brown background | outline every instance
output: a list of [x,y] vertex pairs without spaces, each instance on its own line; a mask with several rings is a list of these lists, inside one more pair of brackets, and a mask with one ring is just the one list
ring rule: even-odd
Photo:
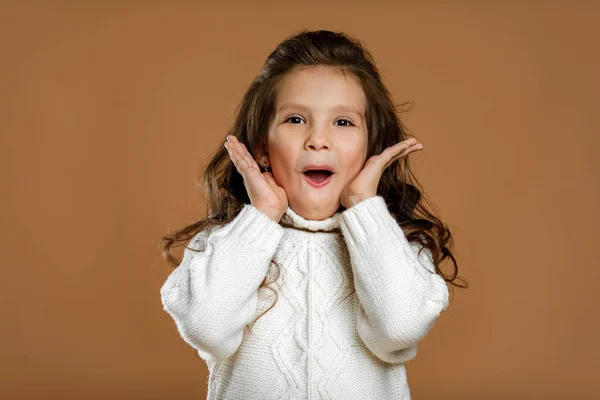
[[81,398],[86,399],[204,399],[207,368],[193,350],[180,338],[170,317],[163,311],[158,290],[172,269],[159,257],[159,237],[203,215],[202,197],[193,184],[203,164],[223,139],[239,99],[269,52],[283,39],[300,28],[340,30],[360,38],[373,53],[397,103],[411,101],[415,104],[404,121],[425,146],[413,159],[418,179],[454,234],[459,271],[471,284],[469,291],[456,290],[454,302],[420,346],[418,357],[406,365],[414,399],[589,398],[600,393],[597,306],[600,273],[598,255],[599,203],[599,53],[598,2],[589,1],[401,2],[397,4],[332,2],[282,5],[278,2],[204,4],[131,1],[127,2],[3,2],[0,13],[0,109],[2,196],[2,309],[0,397],[15,399]]

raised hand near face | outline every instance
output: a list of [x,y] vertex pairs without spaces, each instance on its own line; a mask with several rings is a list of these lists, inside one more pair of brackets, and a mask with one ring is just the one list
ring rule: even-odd
[[379,182],[384,170],[391,165],[394,161],[411,153],[411,152],[420,150],[424,147],[414,138],[411,138],[386,148],[383,152],[368,159],[360,173],[342,190],[340,197],[340,204],[347,209],[367,198],[376,196]]
[[235,167],[243,178],[244,184],[252,205],[278,223],[288,207],[288,201],[286,193],[282,187],[278,186],[271,172],[261,172],[259,166],[247,150],[246,146],[242,143],[234,136],[228,135],[227,140],[224,144]]

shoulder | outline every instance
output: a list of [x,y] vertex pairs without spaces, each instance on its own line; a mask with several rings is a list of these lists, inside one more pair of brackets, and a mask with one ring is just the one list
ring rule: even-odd
[[217,228],[215,227],[209,228],[196,233],[189,241],[185,249],[197,252],[198,251],[205,251],[207,246],[208,239],[212,231],[213,231]]

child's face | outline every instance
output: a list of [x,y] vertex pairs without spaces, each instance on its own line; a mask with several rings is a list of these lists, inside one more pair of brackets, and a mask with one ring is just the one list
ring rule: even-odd
[[[342,189],[356,177],[364,165],[366,157],[368,134],[365,118],[366,99],[360,83],[351,75],[343,75],[326,67],[320,66],[312,69],[299,70],[288,76],[279,84],[274,116],[270,124],[268,135],[268,154],[267,158],[276,181],[286,192],[290,207],[297,213],[308,220],[321,220],[332,216],[340,207],[339,197]],[[303,172],[308,165],[329,165],[334,172],[325,186],[315,187],[306,181],[306,176]]]

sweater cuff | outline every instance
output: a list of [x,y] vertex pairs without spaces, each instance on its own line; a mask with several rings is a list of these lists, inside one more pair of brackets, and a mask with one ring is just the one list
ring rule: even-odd
[[283,227],[250,204],[245,204],[243,208],[231,222],[224,226],[222,231],[226,238],[222,239],[232,238],[244,246],[255,248],[259,251],[269,252],[274,253],[283,235],[284,231]]
[[342,212],[342,221],[348,228],[348,232],[354,242],[361,242],[365,240],[374,233],[382,229],[387,229],[386,225],[391,222],[396,223],[395,219],[391,216],[387,207],[385,200],[382,196],[377,195],[365,199]]

